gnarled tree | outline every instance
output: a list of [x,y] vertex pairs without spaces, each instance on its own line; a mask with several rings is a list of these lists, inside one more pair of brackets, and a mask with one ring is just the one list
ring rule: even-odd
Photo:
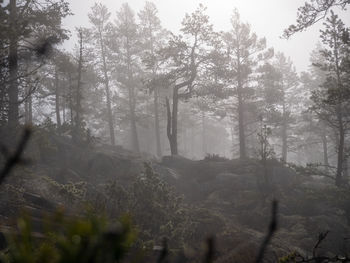
[[205,62],[209,60],[214,47],[216,36],[213,30],[213,26],[209,22],[209,18],[205,13],[206,8],[202,4],[192,15],[187,14],[182,22],[181,34],[177,36],[172,35],[170,39],[167,47],[162,50],[165,59],[168,63],[170,70],[166,73],[168,81],[172,91],[172,110],[169,98],[166,98],[167,116],[167,136],[169,140],[171,153],[173,155],[178,155],[178,150],[177,133],[178,109],[179,101],[190,97],[192,93],[198,73]]

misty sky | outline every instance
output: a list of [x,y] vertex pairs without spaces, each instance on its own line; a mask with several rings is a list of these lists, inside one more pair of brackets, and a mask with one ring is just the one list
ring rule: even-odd
[[[232,11],[235,7],[239,10],[242,20],[251,24],[252,30],[258,34],[258,36],[267,38],[267,45],[275,48],[275,51],[281,51],[292,58],[298,72],[306,70],[309,64],[309,54],[314,49],[319,36],[319,31],[322,26],[322,21],[305,32],[296,34],[289,40],[282,39],[280,38],[285,28],[296,20],[296,16],[297,8],[303,4],[306,0],[153,0],[158,8],[163,27],[175,32],[180,28],[180,24],[186,12],[190,13],[195,10],[200,3],[208,7],[207,11],[216,30],[229,30]],[[70,0],[72,10],[75,15],[65,19],[64,24],[68,28],[73,29],[78,26],[89,26],[87,15],[96,0]],[[115,13],[124,1],[120,0],[101,0],[110,10],[115,18]],[[145,0],[128,0],[129,5],[137,12],[144,7]],[[346,25],[350,27],[350,11],[348,10],[339,13]],[[75,37],[65,44],[65,48],[69,49],[74,46]]]

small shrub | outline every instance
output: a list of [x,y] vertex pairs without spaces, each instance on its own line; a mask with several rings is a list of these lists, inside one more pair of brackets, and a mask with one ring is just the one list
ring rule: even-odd
[[218,154],[206,154],[206,155],[204,159],[206,161],[218,162],[229,161],[229,159],[225,157],[223,157]]

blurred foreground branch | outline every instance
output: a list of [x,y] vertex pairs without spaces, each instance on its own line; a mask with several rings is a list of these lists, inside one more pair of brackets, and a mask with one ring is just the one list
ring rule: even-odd
[[214,262],[215,248],[215,241],[214,237],[209,237],[207,240],[207,249],[205,257],[204,263],[210,263]]
[[162,249],[157,260],[157,263],[162,263],[166,262],[167,257],[169,253],[168,249],[168,245],[167,240],[166,238],[163,238],[162,243]]
[[[31,135],[31,131],[29,127],[25,128],[24,132],[16,149],[13,155],[5,156],[6,158],[5,164],[0,173],[0,185],[2,184],[4,180],[9,174],[14,167],[18,164],[22,163],[24,160],[22,159],[22,155]],[[5,146],[3,146],[2,149],[4,153],[8,152]]]
[[341,9],[341,10],[345,10],[348,4],[350,4],[350,0],[310,0],[312,1],[305,2],[304,5],[298,8],[296,24],[291,25],[286,29],[284,30],[283,37],[286,39],[290,38],[294,34],[298,32],[302,32],[308,28],[326,17],[332,8],[337,7]]
[[272,215],[269,227],[269,230],[260,248],[256,261],[256,263],[260,263],[263,262],[264,255],[269,244],[273,236],[277,229],[277,217],[278,203],[275,199],[272,204],[272,211],[271,213]]

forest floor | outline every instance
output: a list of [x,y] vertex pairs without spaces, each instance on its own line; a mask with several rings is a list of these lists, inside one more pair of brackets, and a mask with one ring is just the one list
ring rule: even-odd
[[[259,161],[254,159],[242,160],[207,159],[196,161],[177,156],[167,156],[159,160],[137,155],[122,148],[103,145],[87,146],[76,146],[67,138],[46,133],[35,135],[26,151],[26,156],[32,160],[30,165],[18,167],[3,185],[0,194],[0,221],[3,227],[1,231],[6,232],[6,226],[11,228],[15,223],[14,219],[24,209],[28,211],[36,218],[41,218],[41,213],[53,211],[63,205],[69,214],[74,214],[89,202],[99,208],[103,202],[104,208],[108,209],[107,200],[112,198],[106,189],[111,185],[117,184],[125,189],[134,183],[135,178],[144,173],[145,163],[149,164],[160,178],[173,188],[177,195],[183,198],[184,207],[189,208],[189,216],[198,231],[191,234],[191,240],[195,240],[199,243],[210,235],[215,235],[219,254],[217,262],[230,262],[233,257],[238,262],[252,262],[255,256],[251,251],[257,251],[267,231],[271,214],[271,202],[275,199],[279,202],[278,219],[278,229],[272,241],[268,254],[273,259],[295,252],[305,255],[311,254],[320,234],[330,230],[328,235],[317,252],[326,255],[343,254],[350,249],[349,239],[350,231],[348,211],[350,204],[348,193],[335,188],[332,182],[322,178],[302,175],[274,160],[270,161],[266,168],[266,178],[264,168]],[[118,207],[114,214],[119,215],[126,207],[121,191],[117,191],[113,205]],[[34,228],[40,232],[40,220],[33,220]]]

